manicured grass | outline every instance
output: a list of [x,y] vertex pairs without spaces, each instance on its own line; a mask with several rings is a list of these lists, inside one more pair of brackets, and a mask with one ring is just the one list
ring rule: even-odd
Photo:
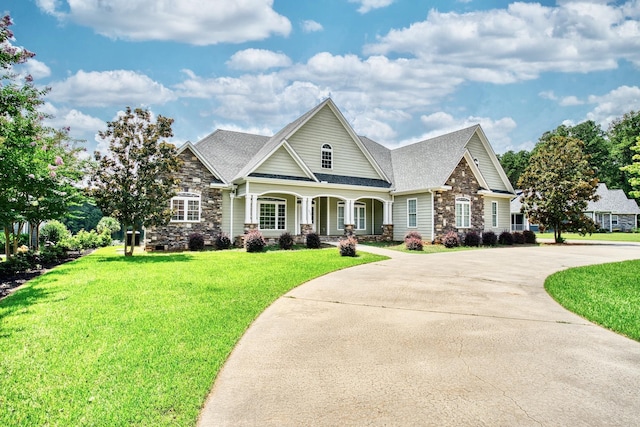
[[447,248],[443,245],[439,245],[423,244],[423,251],[418,251],[408,250],[403,242],[363,242],[359,244],[367,246],[381,247],[382,248],[404,252],[415,254],[427,254],[445,252],[462,251],[478,249],[483,247],[469,247],[461,246],[454,248]]
[[550,295],[563,306],[569,310],[584,317],[593,322],[636,340],[640,341],[640,260],[622,262],[576,268],[559,272],[549,276],[545,282],[545,288]]
[[[608,241],[631,242],[640,242],[640,233],[630,233],[616,232],[614,233],[596,233],[589,235],[582,236],[577,233],[563,233],[561,237],[565,238],[568,242],[577,241]],[[537,238],[550,239],[554,239],[553,233],[537,233]]]
[[331,271],[385,258],[362,252],[355,258],[339,256],[337,249],[284,251],[249,254],[242,251],[231,251],[167,254],[142,254],[126,259],[113,248],[104,248],[76,261],[63,265],[36,279],[0,302],[0,426],[33,426],[37,425],[86,426],[194,426],[202,405],[219,370],[239,338],[254,319],[279,296],[302,283]]

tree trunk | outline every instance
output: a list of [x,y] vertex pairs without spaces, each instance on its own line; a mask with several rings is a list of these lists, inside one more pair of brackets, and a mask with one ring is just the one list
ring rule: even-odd
[[554,226],[554,230],[555,242],[558,243],[563,243],[563,241],[561,235],[562,231],[560,227],[561,227],[561,224],[559,223]]
[[4,225],[5,243],[5,254],[7,259],[11,257],[10,248],[10,230],[8,225]]
[[132,234],[131,241],[129,247],[129,251],[128,253],[125,246],[125,256],[133,256],[133,254],[135,246],[135,241],[136,227],[134,224],[132,227]]
[[24,225],[24,222],[19,222],[17,226],[16,231],[13,232],[14,239],[13,246],[14,247],[13,254],[17,254],[18,245],[20,236],[21,233],[20,233]]
[[128,226],[129,225],[123,224],[123,230],[124,248],[124,252],[125,256],[128,256],[128,241],[127,236],[128,230]]

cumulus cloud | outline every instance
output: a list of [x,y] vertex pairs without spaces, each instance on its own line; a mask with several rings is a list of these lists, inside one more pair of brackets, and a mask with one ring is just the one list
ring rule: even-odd
[[386,7],[392,4],[395,0],[349,0],[350,3],[356,3],[361,5],[357,10],[359,13],[364,14],[374,9]]
[[18,73],[22,76],[31,75],[34,80],[49,77],[51,74],[51,70],[46,64],[42,62],[32,58],[25,63],[16,66]]
[[126,105],[134,106],[142,104],[162,104],[175,98],[173,92],[147,76],[128,70],[118,70],[99,72],[95,71],[87,72],[80,70],[75,74],[63,81],[52,83],[49,98],[58,102],[71,102],[80,106],[92,106],[101,107],[115,105],[119,106]]
[[605,128],[615,119],[620,117],[632,110],[636,111],[640,111],[640,87],[636,86],[628,86],[624,85],[617,88],[603,95],[592,95],[588,97],[588,103],[596,105],[594,109],[587,114],[587,119],[592,120],[600,124]]
[[292,63],[291,59],[285,54],[262,49],[256,49],[250,48],[235,53],[226,64],[230,69],[247,70],[255,71],[258,70],[266,70],[272,68],[289,67]]
[[365,46],[365,54],[406,55],[417,59],[425,66],[441,68],[447,66],[457,75],[469,80],[496,83],[508,83],[537,78],[542,72],[588,72],[616,68],[619,60],[624,59],[640,65],[640,23],[630,18],[638,11],[630,7],[630,3],[620,6],[603,2],[567,2],[554,7],[543,6],[538,3],[527,3],[520,2],[510,4],[507,8],[463,13],[430,11],[426,20],[413,23],[408,28],[390,30],[386,35],[379,36],[376,42]]
[[301,24],[301,25],[303,32],[307,33],[323,31],[323,26],[319,23],[313,20],[304,20]]
[[42,112],[50,116],[49,118],[45,119],[45,125],[58,129],[67,127],[70,129],[69,133],[70,137],[76,140],[84,141],[84,147],[89,151],[94,151],[98,138],[98,132],[106,129],[106,123],[102,120],[72,108],[59,108],[49,102],[45,102],[41,108]]
[[273,8],[273,0],[217,0],[213,2],[205,2],[198,0],[111,0],[107,2],[99,0],[38,0],[37,3],[41,10],[62,20],[69,21],[92,28],[98,33],[111,38],[139,41],[150,40],[167,40],[199,45],[211,45],[221,43],[240,43],[250,41],[262,40],[274,35],[288,36],[291,31],[291,23],[287,18],[277,13]]

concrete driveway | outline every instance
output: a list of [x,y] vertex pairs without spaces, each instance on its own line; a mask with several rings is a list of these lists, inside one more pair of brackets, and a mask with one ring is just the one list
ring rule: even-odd
[[640,246],[631,244],[526,247],[520,247],[428,255],[395,253],[393,259],[336,272],[309,282],[280,298],[255,321],[236,347],[219,376],[201,414],[199,426],[446,426],[609,426],[640,426],[640,343],[601,328],[563,309],[544,292],[543,281],[552,272],[576,266],[640,258]]

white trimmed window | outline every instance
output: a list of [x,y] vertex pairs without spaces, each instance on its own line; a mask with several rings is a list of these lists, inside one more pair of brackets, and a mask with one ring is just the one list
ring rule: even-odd
[[331,145],[327,144],[323,144],[321,150],[321,167],[324,169],[332,169],[333,151]]
[[612,226],[617,226],[619,221],[618,215],[612,215],[611,218],[611,222]]
[[466,197],[458,197],[455,201],[455,208],[456,228],[470,228],[470,199]]
[[[366,230],[366,205],[363,203],[354,203],[354,230]],[[344,202],[339,202],[337,208],[337,230],[344,230],[344,220],[345,206]]]
[[201,194],[182,192],[171,199],[171,209],[172,213],[171,222],[200,222],[201,206]]
[[286,201],[279,199],[258,199],[259,215],[259,228],[262,230],[285,230],[286,226]]
[[498,226],[498,202],[492,200],[491,205],[492,224],[492,228],[497,228]]
[[417,227],[417,199],[413,198],[414,199],[408,199],[407,202],[407,223],[408,227],[413,228]]
[[343,230],[344,228],[344,220],[345,206],[343,202],[339,202],[337,208],[337,229],[339,230]]

